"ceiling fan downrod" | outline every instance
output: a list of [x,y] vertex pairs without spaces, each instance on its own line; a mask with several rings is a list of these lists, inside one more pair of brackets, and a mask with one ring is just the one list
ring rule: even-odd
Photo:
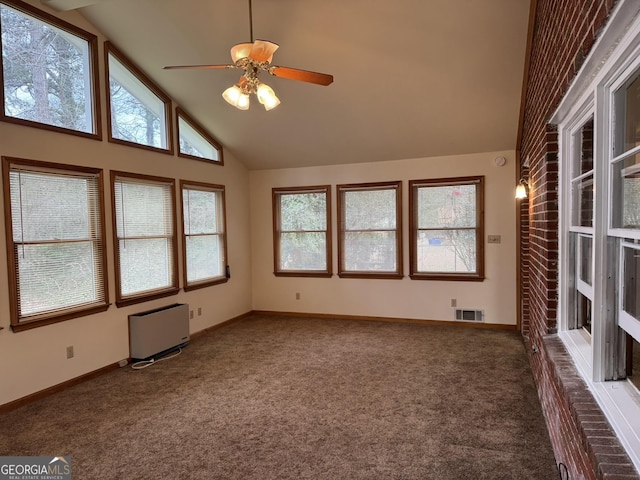
[[250,42],[253,43],[254,41],[253,30],[252,11],[252,0],[248,0],[249,6],[249,10],[250,30]]

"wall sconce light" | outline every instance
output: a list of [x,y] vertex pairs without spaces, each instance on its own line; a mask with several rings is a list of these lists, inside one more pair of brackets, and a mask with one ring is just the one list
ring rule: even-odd
[[516,188],[515,194],[515,198],[518,199],[524,199],[528,197],[529,184],[527,179],[523,177],[522,177],[519,182],[519,183]]

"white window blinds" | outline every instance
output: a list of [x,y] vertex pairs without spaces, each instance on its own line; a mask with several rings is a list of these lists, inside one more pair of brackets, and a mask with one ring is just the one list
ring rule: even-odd
[[119,299],[155,293],[176,286],[175,257],[175,230],[173,180],[159,181],[117,175],[113,187],[115,209],[117,264],[119,276]]
[[11,280],[15,282],[18,318],[19,322],[37,319],[47,315],[62,313],[106,303],[101,201],[101,177],[99,173],[86,173],[63,170],[47,169],[11,164],[9,172],[11,223],[12,234],[11,240],[14,262]]
[[223,203],[224,193],[223,187],[210,187],[191,185],[183,185],[182,191],[185,250],[186,287],[205,282],[210,282],[217,279],[226,278],[225,269],[226,257],[224,235],[224,207]]

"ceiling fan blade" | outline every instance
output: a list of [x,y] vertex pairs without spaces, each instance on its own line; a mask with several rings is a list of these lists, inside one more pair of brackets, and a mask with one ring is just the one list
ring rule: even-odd
[[261,40],[255,40],[248,56],[253,60],[260,62],[265,62],[270,63],[272,59],[274,53],[279,47],[279,45],[269,41]]
[[184,65],[166,66],[162,68],[167,70],[174,69],[221,69],[236,68],[235,65],[227,65],[222,64],[218,65]]
[[305,82],[326,86],[330,85],[333,81],[333,77],[332,75],[303,70],[286,67],[273,66],[267,71],[271,74],[278,77]]

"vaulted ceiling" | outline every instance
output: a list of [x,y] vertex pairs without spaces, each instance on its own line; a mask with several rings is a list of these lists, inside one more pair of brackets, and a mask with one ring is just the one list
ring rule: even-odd
[[283,103],[267,113],[253,96],[250,110],[240,111],[225,102],[220,93],[238,81],[241,70],[162,70],[167,65],[230,63],[229,49],[235,44],[250,41],[249,0],[41,0],[58,9],[76,9],[218,139],[226,149],[251,169],[262,169],[403,159],[515,149],[525,54],[529,7],[529,0],[253,0],[253,36],[280,44],[272,64],[332,74],[335,82],[327,87],[264,75],[260,79],[272,87]]

